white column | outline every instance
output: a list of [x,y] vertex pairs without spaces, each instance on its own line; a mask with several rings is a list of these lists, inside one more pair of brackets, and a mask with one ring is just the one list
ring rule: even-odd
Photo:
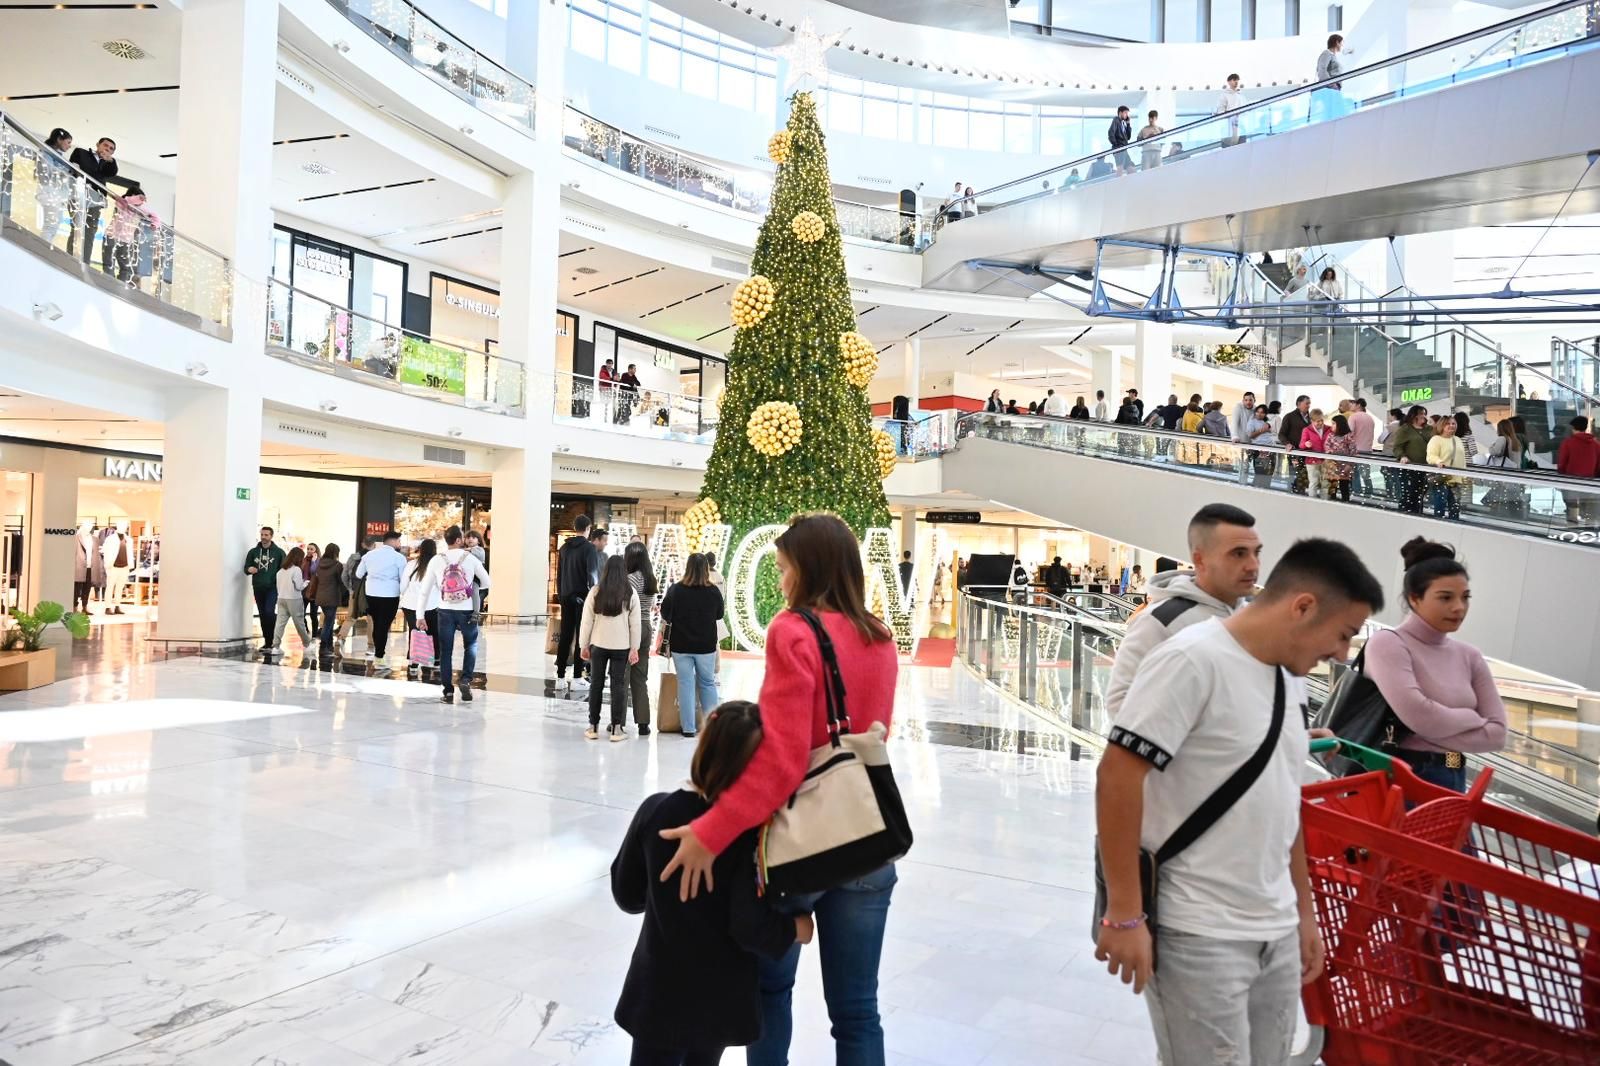
[[28,585],[22,591],[21,606],[29,607],[41,600],[53,601],[71,607],[74,588],[74,573],[78,539],[75,532],[78,524],[78,477],[71,464],[63,461],[65,453],[47,450],[43,471],[33,475],[29,520],[25,531],[29,548],[25,567]]
[[511,615],[523,621],[547,615],[548,552],[551,481],[550,446],[547,438],[541,447],[506,451],[498,457],[492,475],[493,514],[490,609],[493,615]]
[[[1107,405],[1107,420],[1114,418],[1123,393],[1121,354],[1114,350],[1099,349],[1093,353],[1091,366],[1093,379],[1089,387],[1091,391],[1104,391]],[[1087,398],[1091,413],[1095,408],[1095,401],[1092,395]]]
[[261,394],[252,388],[173,388],[168,398],[163,468],[162,542],[158,634],[163,639],[222,641],[259,637],[249,579],[243,572],[244,553],[258,540],[258,486],[262,414]]
[[1165,402],[1173,387],[1171,326],[1164,323],[1139,322],[1135,327],[1135,359],[1133,388],[1137,388],[1147,413],[1155,406]]
[[913,337],[907,342],[902,342],[902,383],[900,392],[909,398],[909,406],[913,411],[919,406],[921,373],[920,350],[920,337]]

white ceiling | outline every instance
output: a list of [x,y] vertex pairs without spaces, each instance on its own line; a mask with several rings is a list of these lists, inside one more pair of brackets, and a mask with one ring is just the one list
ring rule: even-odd
[[261,447],[262,467],[353,477],[372,477],[414,482],[489,487],[491,479],[490,473],[361,457],[264,440]]
[[143,421],[78,405],[56,402],[28,394],[11,391],[0,391],[0,436],[16,437],[48,443],[81,446],[159,455],[164,447],[164,428],[162,423]]

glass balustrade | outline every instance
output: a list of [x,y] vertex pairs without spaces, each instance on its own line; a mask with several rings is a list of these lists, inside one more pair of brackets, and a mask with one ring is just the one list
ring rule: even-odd
[[975,194],[980,215],[1013,204],[1071,193],[1081,187],[1148,170],[1178,165],[1191,158],[1222,151],[1250,141],[1308,127],[1532,63],[1552,59],[1600,44],[1600,36],[1592,35],[1584,14],[1592,5],[1586,0],[1569,1],[1370,65],[1344,72],[1337,81],[1299,87],[1230,111],[1171,129],[1160,135],[1116,149],[1111,148]]
[[358,380],[457,405],[517,416],[525,414],[525,369],[520,362],[436,340],[369,317],[274,280],[267,285],[266,343],[268,352],[355,375]]
[[600,381],[589,375],[559,372],[554,374],[537,376],[536,386],[550,391],[553,416],[557,421],[643,436],[707,443],[714,441],[717,420],[715,404],[700,397],[644,388],[634,389],[611,381]]
[[483,55],[405,0],[329,0],[348,20],[401,59],[488,114],[530,131],[534,128],[534,85]]
[[[1151,467],[1272,491],[1322,495],[1333,506],[1357,505],[1443,519],[1514,534],[1535,535],[1593,547],[1600,546],[1600,483],[1529,471],[1516,472],[1480,465],[1447,469],[1399,462],[1376,454],[1328,456],[1279,446],[1253,447],[1218,438],[1137,427],[1029,416],[969,414],[958,424],[957,441],[979,437],[1046,450]],[[1489,438],[1478,442],[1486,458]]]
[[931,413],[912,420],[900,420],[877,416],[873,420],[874,427],[887,432],[894,443],[899,457],[915,461],[937,457],[948,451],[954,440],[955,411]]
[[127,187],[114,183],[104,187],[90,180],[9,115],[0,114],[0,219],[8,239],[49,256],[55,264],[81,270],[86,280],[104,286],[125,300],[188,313],[198,326],[230,328],[235,278],[230,260],[172,228],[149,211],[128,202]]

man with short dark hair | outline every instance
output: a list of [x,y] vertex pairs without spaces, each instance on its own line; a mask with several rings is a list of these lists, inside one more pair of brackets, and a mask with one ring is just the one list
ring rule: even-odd
[[1193,625],[1209,619],[1227,617],[1256,589],[1262,546],[1252,514],[1231,505],[1211,504],[1198,510],[1188,526],[1188,542],[1193,571],[1160,570],[1148,580],[1146,605],[1132,617],[1116,653],[1106,695],[1107,714],[1114,723],[1141,664],[1158,645]]
[[[587,682],[583,681],[587,665],[582,659],[577,646],[584,602],[591,587],[591,551],[588,536],[592,520],[586,515],[579,514],[573,523],[574,534],[565,540],[558,551],[557,572],[557,590],[560,609],[560,627],[556,655],[556,688],[558,692],[582,685],[582,692],[587,692]],[[568,662],[573,666],[574,678],[571,687],[565,682]]]
[[[1298,449],[1304,431],[1310,424],[1310,396],[1302,394],[1296,397],[1295,408],[1284,415],[1280,423],[1279,434],[1280,441],[1289,449]],[[1291,491],[1296,494],[1307,495],[1309,482],[1305,459],[1291,454],[1289,461],[1292,474]]]
[[[1569,424],[1571,431],[1560,444],[1557,455],[1557,472],[1568,477],[1593,480],[1600,477],[1600,444],[1589,430],[1589,420],[1582,415],[1572,418]],[[1600,482],[1591,489],[1562,489],[1569,524],[1595,523],[1600,512]]]
[[1109,420],[1110,415],[1106,399],[1104,390],[1096,390],[1096,403],[1093,410],[1093,420],[1101,422],[1105,422]]
[[[1161,645],[1141,665],[1097,771],[1096,807],[1106,906],[1097,931],[1096,958],[1147,997],[1160,1059],[1167,1066],[1208,1066],[1225,1061],[1276,1064],[1289,1062],[1301,987],[1321,975],[1324,953],[1312,899],[1300,820],[1302,766],[1307,756],[1305,676],[1324,660],[1345,658],[1352,640],[1384,599],[1380,584],[1346,545],[1320,538],[1297,541],[1280,560],[1257,599],[1226,618],[1207,620]],[[1247,764],[1255,766],[1243,789],[1184,849],[1163,852],[1163,846],[1202,805]],[[1141,894],[1141,849],[1161,856],[1155,883],[1157,928],[1150,929]]]
[[1143,424],[1145,405],[1136,388],[1131,388],[1127,390],[1125,403],[1130,403],[1136,408],[1139,422]]
[[271,656],[276,626],[277,576],[285,557],[285,552],[274,543],[274,529],[264,525],[259,532],[259,541],[246,554],[242,572],[249,575],[263,638],[262,655]]
[[[108,183],[118,178],[118,165],[114,157],[117,147],[115,141],[108,137],[101,137],[92,152],[84,148],[75,148],[71,154],[70,162],[93,182],[87,187],[84,206],[83,244],[81,251],[82,262],[90,263],[95,238],[102,212],[107,203],[105,191]],[[101,255],[102,272],[108,275],[113,273],[112,258],[113,244],[112,240],[103,240]],[[68,239],[68,254],[73,254],[77,228],[73,226]]]
[[1116,167],[1119,173],[1130,173],[1133,168],[1129,154],[1125,149],[1133,138],[1130,108],[1125,105],[1119,107],[1108,131],[1108,139],[1111,146],[1115,149],[1114,156]]
[[909,593],[914,566],[912,559],[912,553],[905,550],[902,554],[902,559],[898,566],[898,570],[901,587],[904,593]]
[[620,424],[625,424],[630,421],[633,408],[639,399],[641,383],[637,375],[637,364],[629,363],[625,372],[618,379],[617,414],[616,421]]
[[[1252,391],[1245,391],[1241,400],[1232,410],[1229,421],[1229,427],[1232,440],[1239,442],[1250,441],[1249,424],[1253,418],[1257,399]],[[1250,482],[1254,473],[1253,454],[1247,450],[1238,449],[1239,483],[1246,484]]]
[[[1358,397],[1354,401],[1355,409],[1348,417],[1355,449],[1358,455],[1366,455],[1374,450],[1377,434],[1377,420],[1368,412],[1366,399]],[[1362,462],[1354,465],[1354,483],[1352,490],[1361,496],[1368,497],[1372,495],[1370,463]]]

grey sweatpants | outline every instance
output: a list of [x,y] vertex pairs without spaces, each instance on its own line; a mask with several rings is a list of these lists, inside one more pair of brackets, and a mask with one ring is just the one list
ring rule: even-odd
[[1163,1066],[1284,1066],[1290,1059],[1301,989],[1299,937],[1297,931],[1275,941],[1228,941],[1157,929],[1157,971],[1144,992]]

